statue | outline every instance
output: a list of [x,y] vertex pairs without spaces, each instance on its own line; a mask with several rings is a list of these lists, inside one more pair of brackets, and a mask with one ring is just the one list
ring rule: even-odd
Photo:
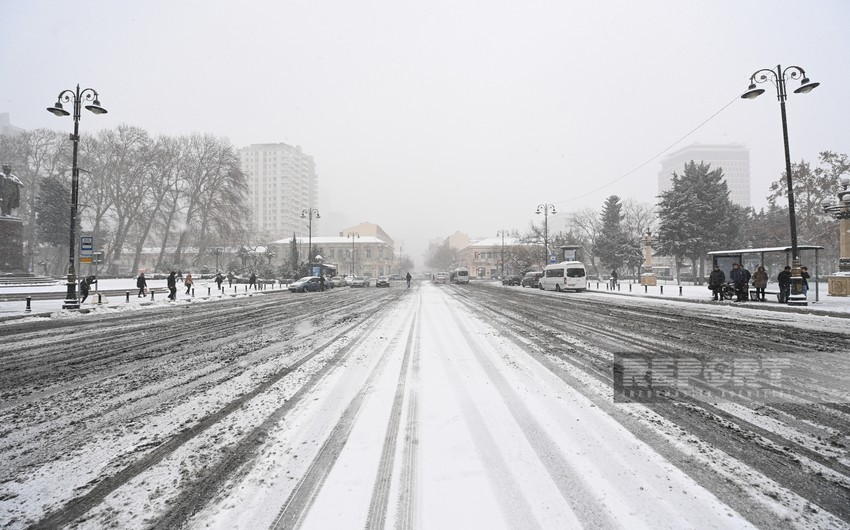
[[20,207],[20,189],[22,182],[15,176],[11,174],[11,168],[8,164],[1,167],[3,172],[0,176],[0,215],[5,216],[11,216],[12,209]]

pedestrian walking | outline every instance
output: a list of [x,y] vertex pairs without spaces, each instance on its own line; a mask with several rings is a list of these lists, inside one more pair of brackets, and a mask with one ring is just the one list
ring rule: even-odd
[[768,281],[768,275],[764,266],[760,265],[752,276],[753,282],[752,282],[756,292],[756,301],[766,301],[765,296],[765,291]]
[[712,291],[714,301],[721,301],[725,299],[723,292],[723,287],[726,280],[724,272],[720,270],[719,265],[715,264],[712,271],[709,276],[709,284],[708,286]]
[[232,287],[233,281],[235,277],[235,276],[232,271],[229,271],[227,276],[229,283],[229,287]]
[[80,292],[82,296],[80,302],[80,304],[84,303],[88,296],[90,291],[91,284],[97,281],[95,276],[89,276],[80,280]]
[[144,272],[140,272],[136,283],[138,289],[139,289],[138,293],[138,297],[143,297],[145,293],[147,286],[146,280]]
[[800,269],[801,271],[802,283],[802,287],[803,295],[806,296],[809,289],[808,279],[811,277],[806,266],[802,266]]
[[169,290],[169,294],[168,299],[172,301],[176,301],[176,295],[177,287],[176,289],[177,281],[177,277],[175,271],[171,271],[167,279],[167,286]]
[[185,294],[189,295],[191,291],[193,284],[193,279],[191,273],[187,271],[187,273],[185,276],[184,280],[184,284],[186,287],[186,292]]
[[324,292],[325,288],[325,277],[322,275],[320,275],[319,279],[320,287],[320,291]]
[[779,297],[779,303],[788,303],[790,296],[791,274],[791,266],[785,266],[784,270],[779,273],[777,277],[780,292]]
[[618,281],[618,273],[616,269],[616,268],[612,270],[611,275],[611,289],[615,291]]
[[412,277],[410,273],[408,271],[406,275],[407,288],[410,288]]
[[215,281],[217,285],[218,290],[222,290],[222,286],[224,279],[224,278],[221,273],[217,273],[215,279]]
[[249,280],[249,288],[253,287],[255,290],[257,286],[256,284],[257,278],[256,274],[252,272],[250,275]]

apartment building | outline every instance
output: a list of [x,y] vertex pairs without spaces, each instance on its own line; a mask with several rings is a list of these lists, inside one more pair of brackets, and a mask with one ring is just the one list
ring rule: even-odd
[[[306,232],[306,221],[301,218],[301,212],[306,208],[314,208],[318,206],[318,180],[315,163],[312,156],[305,154],[299,146],[293,146],[283,143],[271,143],[269,144],[253,144],[239,150],[241,169],[248,177],[249,199],[252,210],[252,229],[272,240]],[[321,219],[313,218],[312,230],[315,234],[320,225]]]
[[658,195],[672,188],[672,173],[683,175],[685,164],[693,161],[697,163],[703,162],[711,165],[711,169],[721,168],[730,193],[729,197],[732,202],[744,207],[751,207],[750,184],[750,169],[749,150],[744,144],[700,144],[696,143],[673,152],[662,159],[661,164],[661,169],[658,175]]

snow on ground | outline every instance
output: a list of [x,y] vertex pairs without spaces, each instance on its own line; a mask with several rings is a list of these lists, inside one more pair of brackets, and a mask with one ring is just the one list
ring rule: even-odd
[[[819,295],[817,302],[814,282],[809,292],[809,306],[794,308],[778,304],[775,296],[769,294],[767,302],[748,302],[739,304],[731,301],[711,302],[711,293],[706,286],[683,285],[679,294],[679,286],[674,284],[645,287],[635,284],[621,283],[618,290],[610,290],[605,282],[589,282],[589,291],[643,299],[648,303],[694,301],[702,302],[712,307],[719,307],[722,312],[738,310],[733,306],[740,305],[747,310],[757,309],[778,310],[792,312],[797,323],[800,314],[809,313],[815,315],[829,313],[838,316],[850,317],[850,297],[828,296],[827,283],[821,282],[818,286]],[[8,294],[31,293],[56,293],[57,298],[48,300],[32,300],[30,314],[53,313],[70,313],[62,310],[63,296],[66,291],[66,282],[58,281],[51,285],[14,285],[0,287],[0,316],[26,315],[26,302],[22,300],[9,301],[4,299]],[[124,290],[130,293],[129,305],[124,295],[110,296],[100,307],[96,302],[93,289],[83,308],[95,309],[104,306],[115,309],[130,308],[150,303],[150,296],[138,298],[134,279],[106,279],[98,281],[98,289],[105,291]],[[181,283],[177,287],[178,301],[202,300],[208,297],[215,298],[221,296],[212,280],[197,280],[195,284],[195,296],[186,295]],[[168,289],[164,280],[148,280],[148,287],[155,291],[154,302],[158,304],[167,304]],[[242,283],[229,288],[225,281],[224,295],[246,294],[246,285]],[[765,318],[786,319],[778,312]],[[278,283],[272,288],[278,290],[283,289]],[[769,285],[768,290],[775,290],[776,285]],[[823,321],[815,318],[815,323]]]

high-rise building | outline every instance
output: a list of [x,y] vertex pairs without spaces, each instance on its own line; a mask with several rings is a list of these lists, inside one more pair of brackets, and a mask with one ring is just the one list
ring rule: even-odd
[[672,186],[672,173],[683,175],[685,164],[693,161],[698,164],[702,162],[710,165],[712,169],[721,168],[730,193],[729,197],[732,202],[741,206],[747,207],[751,206],[750,191],[750,171],[749,150],[744,144],[700,144],[696,143],[673,152],[662,159],[658,180],[658,194],[669,190]]
[[[270,239],[278,239],[307,233],[307,221],[300,216],[305,208],[318,208],[318,179],[313,157],[304,153],[300,146],[293,146],[283,143],[272,144],[253,144],[240,150],[241,169],[248,175],[249,199],[253,211],[252,228]],[[314,218],[312,228],[314,234],[320,221]]]
[[24,133],[24,129],[22,129],[11,124],[10,119],[10,113],[0,113],[0,135],[9,136],[13,136]]

